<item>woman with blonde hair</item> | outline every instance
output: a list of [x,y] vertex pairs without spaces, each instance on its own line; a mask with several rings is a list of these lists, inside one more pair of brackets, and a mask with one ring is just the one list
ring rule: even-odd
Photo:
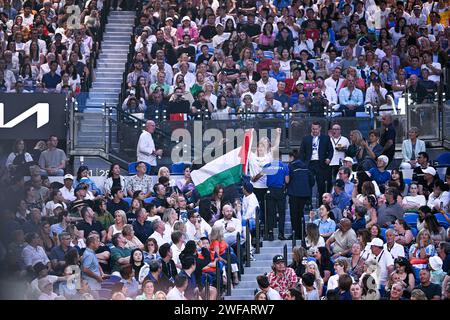
[[[215,261],[217,259],[222,262],[226,264],[226,260],[228,245],[224,238],[224,230],[222,226],[214,226],[211,231],[209,238],[210,242],[210,249],[209,247],[211,261]],[[233,276],[233,284],[239,284],[238,275],[237,258],[233,251],[230,248],[231,265]]]
[[327,285],[327,291],[333,290],[338,287],[338,281],[340,276],[348,273],[348,262],[346,258],[339,258],[335,261],[334,266],[335,274],[329,278]]
[[170,182],[170,186],[172,187],[176,185],[175,182],[175,180],[171,178],[170,174],[170,170],[167,167],[163,166],[158,170],[158,176],[157,174],[158,179],[162,176],[164,176],[168,178]]
[[419,279],[418,274],[421,268],[427,268],[428,264],[429,257],[436,255],[436,250],[432,240],[430,232],[426,229],[422,229],[416,236],[416,243],[411,246],[409,250],[409,256],[410,262],[413,267],[416,274],[416,279]]
[[162,220],[165,224],[165,235],[166,233],[169,237],[170,238],[171,233],[172,235],[174,225],[178,220],[178,215],[176,211],[172,208],[167,208],[166,210],[165,208],[163,215]]
[[114,224],[109,227],[106,239],[107,242],[111,242],[113,235],[122,232],[123,228],[127,223],[127,219],[126,214],[123,210],[116,210],[114,214]]
[[135,233],[132,225],[131,224],[127,224],[123,226],[122,233],[125,238],[127,241],[125,247],[131,250],[138,249],[142,250],[144,249],[144,245],[135,235]]
[[324,282],[322,277],[321,277],[319,269],[317,264],[313,261],[310,261],[306,263],[306,272],[313,274],[315,277],[315,287],[318,291],[319,296],[321,296],[322,295]]
[[153,282],[147,279],[147,280],[144,281],[142,285],[142,294],[136,297],[135,300],[155,300],[155,298],[156,294],[154,292],[155,288]]
[[155,300],[167,300],[167,298],[166,294],[162,291],[159,291],[155,293]]
[[362,133],[358,130],[353,130],[350,132],[349,139],[351,144],[350,145],[347,150],[346,155],[354,159],[356,159],[357,155],[360,151],[362,147],[363,139]]

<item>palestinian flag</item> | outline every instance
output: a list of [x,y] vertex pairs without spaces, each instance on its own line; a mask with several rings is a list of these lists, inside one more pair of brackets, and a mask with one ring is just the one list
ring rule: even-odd
[[219,184],[223,185],[225,187],[238,183],[247,170],[248,158],[252,144],[253,129],[248,129],[245,134],[242,146],[237,148],[214,160],[208,163],[201,168],[197,170],[192,171],[191,176],[192,179],[200,196],[203,197],[212,194],[214,187]]

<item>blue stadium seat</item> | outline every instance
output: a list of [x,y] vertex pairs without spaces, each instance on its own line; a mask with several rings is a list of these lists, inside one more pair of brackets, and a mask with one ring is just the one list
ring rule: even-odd
[[272,51],[264,51],[264,57],[268,59],[274,59],[274,52]]
[[411,184],[412,180],[413,179],[405,178],[404,181],[405,185],[409,185],[408,186]]
[[128,203],[129,206],[131,206],[132,200],[132,198],[128,197],[124,198],[123,200]]
[[416,213],[405,213],[404,218],[405,222],[412,228],[416,228],[417,224],[418,214]]
[[446,229],[448,229],[448,228],[450,225],[443,215],[444,214],[438,213],[436,214],[435,215],[435,216],[440,225]]
[[415,239],[418,233],[418,229],[414,228],[411,228],[411,231],[414,237]]
[[149,197],[145,199],[144,198],[144,203],[147,204],[152,203],[154,201],[155,197]]
[[380,233],[383,240],[386,241],[386,237],[385,236],[387,229],[385,228],[381,228],[381,232]]
[[450,166],[450,152],[446,152],[441,154],[440,154],[437,159],[435,159],[439,166]]
[[183,174],[184,172],[185,167],[185,163],[181,162],[177,163],[175,163],[171,165],[170,173],[173,174]]
[[[136,168],[137,162],[133,162],[128,164],[128,170],[129,174],[136,174]],[[143,162],[146,164],[147,168],[146,174],[149,175],[151,171],[151,166],[150,164]]]

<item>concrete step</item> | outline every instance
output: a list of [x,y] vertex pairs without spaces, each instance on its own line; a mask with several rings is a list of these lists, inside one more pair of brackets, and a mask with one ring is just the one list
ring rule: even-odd
[[130,41],[131,37],[130,36],[132,35],[114,35],[116,34],[106,35],[105,33],[104,40],[105,41],[109,42],[109,40],[116,41],[124,41],[122,42]]
[[100,54],[99,58],[99,62],[102,62],[112,60],[119,60],[119,62],[126,62],[127,60],[127,58],[128,52],[122,52],[104,52]]
[[123,21],[122,23],[119,21],[113,23],[109,23],[106,25],[105,32],[127,32],[132,31],[134,21],[130,22]]
[[106,28],[104,35],[106,36],[110,35],[113,36],[126,36],[130,35],[130,37],[133,33],[133,28],[130,26],[124,26],[126,27],[119,30],[114,29],[119,27],[110,28],[112,29],[110,29]]
[[108,40],[108,42],[103,42],[104,44],[109,45],[122,45],[126,44],[128,47],[130,43],[129,41],[131,40],[129,38],[127,41],[117,40],[110,40],[112,39]]
[[102,52],[113,50],[127,50],[129,46],[129,44],[123,43],[118,43],[104,42],[102,45]]
[[96,82],[101,83],[117,83],[121,84],[122,80],[121,76],[120,78],[98,77],[97,77]]
[[116,89],[114,88],[120,89],[121,85],[121,83],[114,83],[100,82],[98,81],[93,83],[93,89],[102,89],[107,88]]
[[122,68],[123,71],[125,68],[125,61],[119,62],[114,62],[106,61],[104,62],[98,62],[97,65],[98,68],[96,69],[103,69],[112,68],[116,69],[118,68]]
[[240,289],[247,288],[253,288],[253,289],[258,287],[256,281],[256,279],[255,279],[251,281],[240,281],[237,287],[235,288],[242,288]]
[[118,102],[118,98],[89,98],[86,103],[86,105],[92,104],[99,105],[103,103],[110,104],[117,104]]
[[232,296],[253,296],[253,293],[255,288],[241,288],[237,287],[237,288],[232,289]]
[[104,71],[100,71],[95,73],[96,77],[96,80],[100,80],[104,78],[118,78],[122,79],[123,71],[122,72],[118,71],[108,72],[110,71],[106,70]]
[[113,92],[111,93],[104,93],[90,92],[89,94],[89,98],[115,98],[119,95],[118,94]]
[[92,88],[90,91],[90,93],[115,93],[119,94],[120,93],[116,90],[120,89],[120,87],[116,88]]
[[[292,241],[290,240],[276,240],[272,241],[263,241],[264,248],[273,247],[279,247],[283,248],[285,244],[287,244],[288,248],[292,247]],[[299,242],[298,240],[297,243]]]

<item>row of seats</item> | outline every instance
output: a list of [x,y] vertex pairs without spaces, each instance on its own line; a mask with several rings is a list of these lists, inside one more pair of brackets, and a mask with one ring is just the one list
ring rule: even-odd
[[[404,219],[407,224],[411,229],[412,235],[413,233],[414,238],[417,236],[418,232],[417,225],[418,213],[409,212],[404,214]],[[443,215],[439,213],[438,214],[434,214],[439,223],[443,228],[447,229],[450,225]],[[387,228],[381,228],[381,236],[383,240],[386,241],[385,233],[386,235]],[[389,228],[389,229],[393,229],[394,227],[392,224]]]

